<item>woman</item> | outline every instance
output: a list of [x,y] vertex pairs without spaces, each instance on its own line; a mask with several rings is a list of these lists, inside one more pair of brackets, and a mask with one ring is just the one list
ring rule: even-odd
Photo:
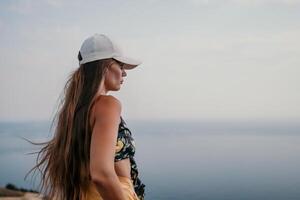
[[110,91],[116,91],[120,90],[123,79],[126,75],[125,71],[136,67],[141,63],[136,60],[124,57],[116,45],[106,36],[102,34],[95,34],[84,41],[80,49],[78,56],[80,67],[72,73],[65,87],[65,95],[58,113],[58,118],[53,118],[57,121],[53,139],[46,143],[41,143],[45,145],[38,154],[37,161],[37,165],[30,171],[38,169],[42,172],[41,187],[46,193],[48,199],[75,200],[144,200],[144,185],[138,177],[138,170],[134,157],[135,149],[134,140],[131,133],[121,115],[121,104],[119,100],[111,95],[106,95]]

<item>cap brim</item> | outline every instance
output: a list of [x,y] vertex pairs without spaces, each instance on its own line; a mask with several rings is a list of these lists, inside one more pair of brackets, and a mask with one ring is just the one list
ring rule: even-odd
[[114,56],[113,58],[123,63],[124,63],[124,69],[128,69],[126,70],[132,69],[136,67],[141,64],[141,61],[131,58],[127,57],[119,56]]

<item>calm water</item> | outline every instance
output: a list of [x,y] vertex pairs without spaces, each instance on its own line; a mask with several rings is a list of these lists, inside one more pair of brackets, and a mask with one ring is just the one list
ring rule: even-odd
[[[300,200],[300,125],[296,124],[245,122],[184,122],[180,121],[148,122],[127,121],[128,126],[131,130],[136,141],[136,158],[140,172],[140,176],[146,186],[146,200],[163,200],[167,199],[178,200],[192,199],[215,200]],[[26,154],[38,149],[19,137],[21,136],[40,143],[51,136],[49,129],[49,123],[44,122],[10,123],[2,122],[0,126],[0,187],[9,182],[19,187],[32,188],[36,187],[29,179],[23,180],[25,174],[33,166],[35,156]]]

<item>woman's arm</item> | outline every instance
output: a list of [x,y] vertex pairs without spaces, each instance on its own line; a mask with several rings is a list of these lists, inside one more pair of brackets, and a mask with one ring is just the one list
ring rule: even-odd
[[95,104],[94,111],[94,115],[95,119],[92,133],[91,141],[90,156],[90,171],[92,180],[96,187],[98,191],[105,200],[125,200],[126,198],[122,190],[120,182],[115,171],[114,166],[115,147],[117,139],[118,128],[120,120],[121,104],[115,97],[111,96],[102,96]]

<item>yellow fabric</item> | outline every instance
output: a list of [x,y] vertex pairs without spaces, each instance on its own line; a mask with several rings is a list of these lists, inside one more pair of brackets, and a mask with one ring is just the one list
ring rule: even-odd
[[[125,195],[128,198],[125,200],[139,200],[139,199],[134,190],[134,187],[131,179],[127,177],[119,176],[118,177],[120,181],[121,185],[121,186],[123,190]],[[92,183],[89,194],[88,195],[88,200],[103,200],[103,199],[99,193],[94,185]]]
[[124,144],[122,140],[120,139],[118,139],[116,146],[115,152],[118,153],[124,146]]

